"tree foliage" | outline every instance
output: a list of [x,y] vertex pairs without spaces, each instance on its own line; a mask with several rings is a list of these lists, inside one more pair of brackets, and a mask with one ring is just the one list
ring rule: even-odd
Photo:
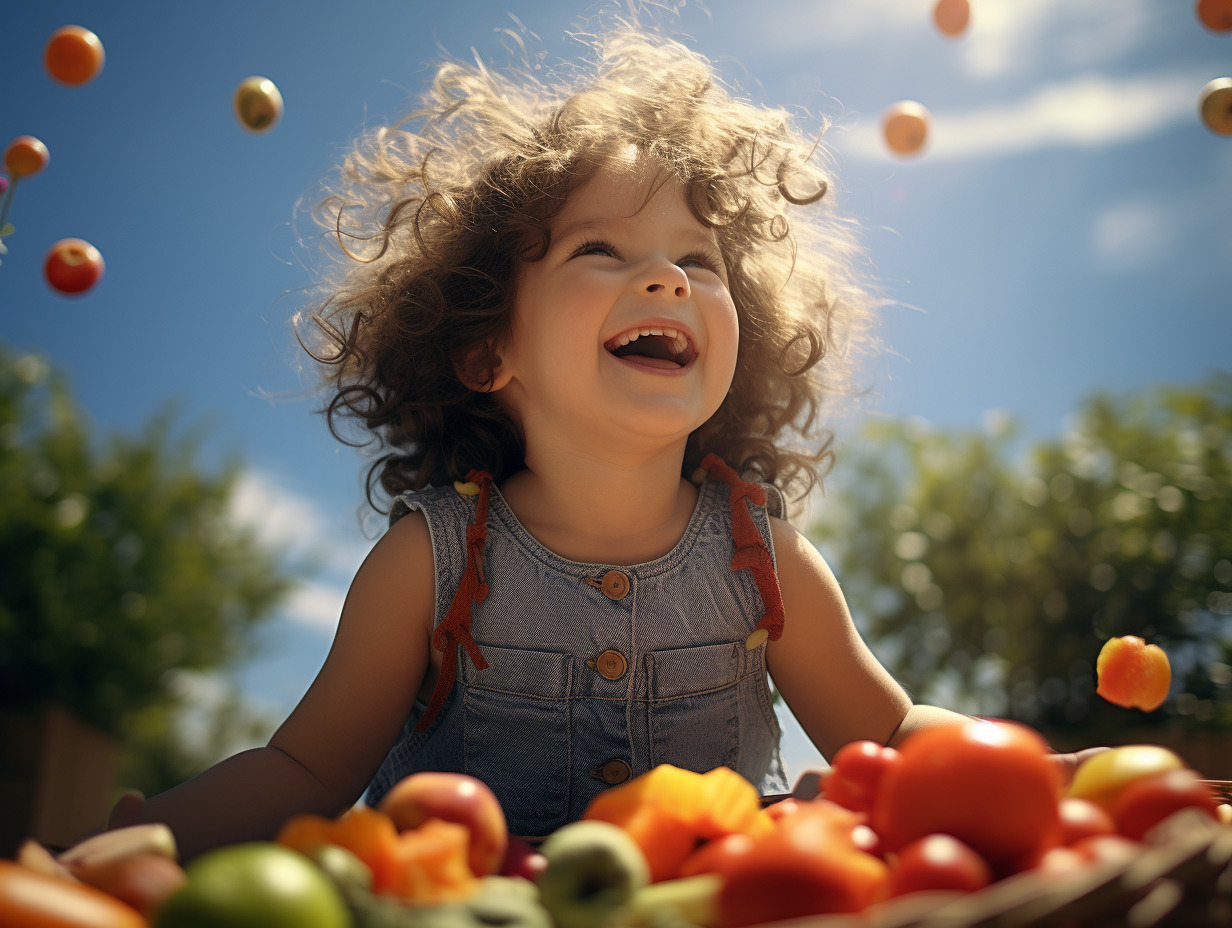
[[158,414],[138,436],[111,435],[96,443],[64,380],[36,356],[21,356],[0,344],[0,556],[0,705],[19,708],[57,702],[104,731],[117,734],[141,715],[176,702],[172,690],[176,671],[217,668],[241,656],[254,626],[269,614],[291,587],[276,552],[261,549],[251,531],[227,516],[227,504],[239,472],[234,463],[211,475],[198,464],[198,439],[174,434],[172,413]]
[[[1065,434],[1022,451],[1011,422],[985,433],[944,432],[909,422],[877,423],[842,468],[849,477],[810,534],[835,560],[835,569],[864,632],[897,677],[915,694],[968,712],[1012,718],[1043,728],[1118,728],[1183,716],[1196,727],[1232,727],[1232,377],[1223,373],[1194,388],[1161,387],[1126,396],[1099,395],[1088,402]],[[1105,640],[1133,634],[1163,646],[1174,668],[1173,688],[1163,711],[1146,720],[1137,711],[1115,708],[1095,695],[1095,660]]]

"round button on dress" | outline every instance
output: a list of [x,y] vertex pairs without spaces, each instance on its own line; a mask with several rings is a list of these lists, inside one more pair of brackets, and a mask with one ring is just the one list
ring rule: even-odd
[[603,577],[600,586],[603,593],[611,600],[618,601],[624,598],[630,590],[630,580],[624,572],[614,569],[606,572]]
[[600,653],[593,662],[586,662],[598,671],[600,675],[609,680],[616,680],[622,677],[627,669],[627,660],[618,650],[609,649]]

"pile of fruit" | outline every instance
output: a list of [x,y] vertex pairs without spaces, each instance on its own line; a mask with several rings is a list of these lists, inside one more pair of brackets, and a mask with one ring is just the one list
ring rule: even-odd
[[808,916],[811,926],[1053,925],[1060,916],[1085,924],[1232,924],[1232,808],[1174,753],[1152,744],[1120,747],[1095,755],[1079,767],[1067,788],[1042,739],[1030,729],[1011,723],[975,721],[962,727],[922,730],[897,750],[863,741],[839,751],[816,799],[788,798],[765,806],[752,785],[726,767],[699,774],[665,764],[599,795],[582,820],[556,831],[538,849],[509,834],[497,799],[485,785],[461,774],[419,773],[400,782],[375,808],[359,805],[335,819],[301,814],[287,822],[275,841],[233,845],[207,852],[181,869],[171,832],[163,825],[140,825],[98,835],[57,856],[28,840],[15,861],[0,861],[0,924],[10,928],[703,928],[734,928]]

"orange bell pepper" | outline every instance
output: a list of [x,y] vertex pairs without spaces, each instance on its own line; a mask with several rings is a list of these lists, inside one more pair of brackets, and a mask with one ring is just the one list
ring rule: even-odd
[[308,855],[318,846],[324,843],[340,846],[354,854],[370,868],[373,878],[373,891],[387,894],[399,879],[400,853],[398,832],[389,816],[367,806],[358,805],[334,819],[312,814],[301,814],[291,817],[277,835],[277,842]]
[[469,829],[461,824],[430,818],[417,828],[400,832],[398,839],[398,870],[390,891],[400,897],[426,903],[439,903],[463,900],[475,894],[480,884],[469,863]]
[[642,849],[648,861],[652,882],[672,878],[699,842],[735,833],[757,836],[773,831],[773,823],[761,808],[756,789],[740,775],[724,766],[701,774],[663,763],[642,775],[602,793],[593,800],[583,818],[607,821],[622,827]]

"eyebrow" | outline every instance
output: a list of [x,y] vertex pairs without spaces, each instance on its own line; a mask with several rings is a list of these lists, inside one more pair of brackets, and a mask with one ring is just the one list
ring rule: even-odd
[[[613,225],[629,226],[631,220],[616,216],[602,216],[569,223],[553,234],[554,243]],[[705,227],[699,224],[679,226],[670,230],[675,239],[693,238],[714,247],[718,245]]]

